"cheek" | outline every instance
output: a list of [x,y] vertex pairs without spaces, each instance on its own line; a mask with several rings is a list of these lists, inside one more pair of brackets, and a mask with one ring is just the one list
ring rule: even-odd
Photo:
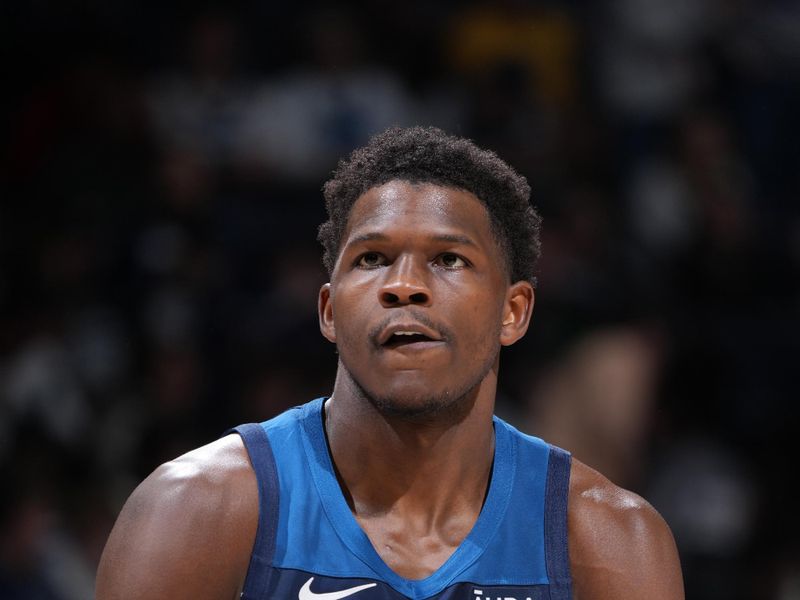
[[332,309],[337,339],[337,345],[341,346],[350,344],[355,340],[362,336],[366,321],[366,312],[363,306],[364,294],[348,292],[347,294],[338,295]]
[[492,347],[499,343],[499,338],[502,327],[501,323],[502,319],[503,305],[495,296],[478,296],[473,299],[461,314],[460,326],[464,332],[468,332],[467,337],[471,339],[471,346],[477,349],[484,349]]

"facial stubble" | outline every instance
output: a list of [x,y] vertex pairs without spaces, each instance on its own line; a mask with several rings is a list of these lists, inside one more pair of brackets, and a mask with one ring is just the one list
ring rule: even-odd
[[420,394],[403,396],[384,394],[366,387],[354,374],[341,352],[339,353],[340,369],[344,369],[346,375],[353,385],[353,391],[374,407],[377,412],[386,418],[417,422],[448,421],[458,422],[469,412],[477,396],[478,388],[496,364],[501,347],[497,336],[489,336],[473,351],[478,352],[484,351],[490,345],[494,350],[488,353],[485,360],[475,372],[474,377],[470,378],[461,386],[425,395]]

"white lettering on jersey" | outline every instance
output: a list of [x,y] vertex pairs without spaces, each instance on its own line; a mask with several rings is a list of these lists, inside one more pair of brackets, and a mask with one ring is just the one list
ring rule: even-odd
[[[494,598],[487,596],[482,598],[483,590],[473,589],[473,594],[474,592],[476,598],[472,600],[518,600],[514,597],[498,597]],[[526,597],[525,600],[531,600],[531,597]]]

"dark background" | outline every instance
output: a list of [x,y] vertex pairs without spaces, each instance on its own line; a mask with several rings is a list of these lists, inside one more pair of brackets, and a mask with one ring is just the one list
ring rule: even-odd
[[168,4],[146,8],[123,1],[56,2],[4,2],[0,21],[3,73],[0,196],[0,598],[87,598],[92,596],[94,571],[112,522],[132,488],[161,462],[214,439],[234,423],[261,419],[330,391],[337,357],[317,331],[316,290],[326,281],[315,236],[324,215],[320,188],[339,158],[388,125],[434,124],[494,150],[527,177],[544,220],[544,247],[533,324],[525,341],[503,352],[499,412],[519,427],[570,449],[581,459],[649,499],[672,525],[682,557],[689,599],[800,599],[800,522],[795,495],[800,309],[800,5],[789,1],[642,0],[535,2],[430,2]]

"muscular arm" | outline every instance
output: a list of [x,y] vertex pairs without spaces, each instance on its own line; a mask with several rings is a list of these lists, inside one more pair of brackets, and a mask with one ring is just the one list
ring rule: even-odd
[[204,599],[238,598],[247,570],[258,522],[258,494],[256,481],[241,439],[236,435],[231,435],[161,466],[136,489],[126,503],[112,531],[102,556],[98,571],[96,596],[97,600]]
[[575,600],[683,600],[684,594],[680,563],[673,538],[668,527],[657,511],[639,496],[615,486],[600,474],[577,461],[573,461],[568,511],[569,548]]

